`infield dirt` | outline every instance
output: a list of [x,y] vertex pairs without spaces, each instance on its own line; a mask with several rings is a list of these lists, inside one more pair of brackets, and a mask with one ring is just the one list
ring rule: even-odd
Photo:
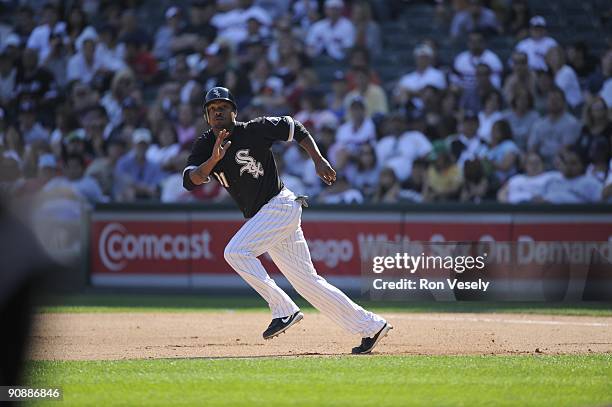
[[[164,358],[298,356],[319,355],[345,355],[359,343],[359,337],[348,334],[325,317],[315,312],[306,312],[303,321],[278,337],[268,341],[262,339],[261,334],[269,322],[269,315],[261,312],[219,312],[154,313],[37,313],[35,328],[32,334],[31,358],[35,360],[108,360]],[[395,327],[374,351],[379,354],[412,355],[568,354],[612,353],[612,317],[582,317],[505,314],[382,313]]]

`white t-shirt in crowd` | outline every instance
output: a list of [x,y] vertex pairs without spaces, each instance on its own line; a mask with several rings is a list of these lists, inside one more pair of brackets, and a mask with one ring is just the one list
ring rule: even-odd
[[507,201],[511,203],[531,202],[535,197],[543,195],[544,187],[552,177],[556,177],[559,173],[555,171],[548,171],[534,176],[530,176],[523,174],[518,174],[513,176],[508,180],[507,189]]
[[352,121],[348,121],[339,127],[336,134],[336,143],[338,143],[347,146],[356,146],[375,140],[376,133],[374,124],[372,120],[368,118],[366,118],[359,128],[355,129]]
[[401,77],[398,84],[400,88],[412,92],[417,92],[427,86],[432,86],[441,90],[447,87],[445,75],[442,71],[433,67],[429,66],[422,72],[414,71]]
[[583,98],[577,76],[574,70],[570,66],[564,65],[557,73],[555,76],[555,84],[564,92],[567,103],[572,107],[575,107],[579,105],[583,102]]
[[333,26],[329,19],[324,19],[315,23],[308,31],[306,38],[306,43],[312,55],[318,55],[326,51],[328,55],[335,59],[343,59],[345,56],[345,50],[353,46],[355,39],[355,29],[353,23],[346,18],[340,17]]
[[479,127],[477,133],[478,137],[490,144],[491,142],[493,125],[498,121],[504,119],[504,114],[500,111],[495,111],[490,115],[486,116],[482,110],[478,115],[479,119]]
[[528,63],[530,68],[536,70],[547,70],[545,59],[546,52],[551,48],[557,45],[557,43],[552,37],[544,37],[538,40],[536,40],[530,37],[519,42],[515,49],[518,51],[526,53],[528,57]]
[[605,101],[608,107],[612,106],[612,78],[609,78],[609,79],[605,81],[603,86],[599,94]]
[[461,53],[454,59],[454,69],[459,76],[458,80],[458,84],[466,89],[473,89],[476,85],[476,69],[479,64],[484,64],[490,67],[491,71],[491,83],[498,89],[501,85],[501,74],[503,70],[503,64],[497,55],[493,52],[487,49],[479,56],[472,55],[469,50]]
[[591,175],[583,175],[570,179],[565,178],[561,173],[558,173],[545,184],[544,188],[543,197],[545,201],[553,203],[591,203],[601,201],[603,185],[601,182]]
[[420,132],[416,131],[407,131],[398,138],[391,136],[386,137],[380,140],[376,145],[376,149],[377,159],[379,163],[384,163],[385,166],[392,168],[400,181],[404,181],[410,176],[414,160],[429,154],[432,148],[432,144],[426,136]]

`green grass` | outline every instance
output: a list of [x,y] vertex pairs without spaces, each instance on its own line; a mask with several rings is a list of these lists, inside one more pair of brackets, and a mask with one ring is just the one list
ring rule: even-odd
[[200,359],[52,362],[30,362],[30,386],[62,386],[64,393],[63,406],[137,405],[260,406],[378,406],[441,405],[488,406],[494,405],[573,406],[592,406],[612,403],[612,355],[583,356],[367,356],[326,358],[304,357],[237,359]]
[[[223,309],[246,310],[267,312],[268,308],[264,301],[256,295],[244,296],[197,295],[189,294],[183,295],[117,294],[81,294],[48,299],[39,309],[40,312],[176,312],[196,312],[217,311]],[[383,312],[485,312],[588,316],[612,316],[612,304],[591,302],[587,303],[503,302],[408,302],[404,303],[390,302],[385,303],[361,301],[357,300],[360,304],[370,309]],[[296,295],[292,296],[301,308],[308,310],[312,307]]]

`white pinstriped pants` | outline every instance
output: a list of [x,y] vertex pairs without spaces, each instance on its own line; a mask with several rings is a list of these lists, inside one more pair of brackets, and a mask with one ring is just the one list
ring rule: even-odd
[[296,195],[285,187],[281,192],[260,209],[257,214],[246,222],[226,246],[224,256],[227,262],[268,302],[273,318],[285,317],[299,311],[298,307],[290,298],[270,277],[257,257],[267,251],[274,262],[299,294],[324,314],[351,333],[367,337],[372,336],[384,326],[385,320],[379,316],[360,307],[339,290],[317,274],[311,259],[309,250],[301,228],[301,204],[295,200]]

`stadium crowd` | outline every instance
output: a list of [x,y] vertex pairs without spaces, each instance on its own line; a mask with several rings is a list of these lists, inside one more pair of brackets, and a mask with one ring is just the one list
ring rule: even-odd
[[[403,1],[281,0],[195,0],[166,7],[161,25],[154,26],[146,1],[83,0],[79,1],[3,1],[0,28],[0,143],[2,188],[17,197],[46,197],[89,205],[107,201],[220,202],[229,197],[216,181],[202,186],[193,195],[182,189],[181,174],[193,140],[208,127],[203,118],[203,95],[212,86],[228,86],[237,100],[240,121],[263,115],[292,115],[306,125],[338,173],[338,181],[328,188],[319,180],[307,154],[294,143],[275,145],[276,160],[286,186],[321,203],[478,202],[486,201],[572,203],[609,202],[612,198],[612,42],[601,55],[592,55],[584,43],[563,44],[548,35],[546,18],[530,13],[527,1],[492,2],[475,0],[431,2],[450,37],[465,47],[448,66],[440,62],[438,44],[430,38],[421,38],[413,51],[413,65],[391,82],[383,82],[370,61],[384,57],[386,42],[379,23],[412,6]],[[486,42],[499,35],[510,36],[517,42],[509,60],[502,60]],[[332,60],[343,64],[326,83],[319,81],[317,66]]]

